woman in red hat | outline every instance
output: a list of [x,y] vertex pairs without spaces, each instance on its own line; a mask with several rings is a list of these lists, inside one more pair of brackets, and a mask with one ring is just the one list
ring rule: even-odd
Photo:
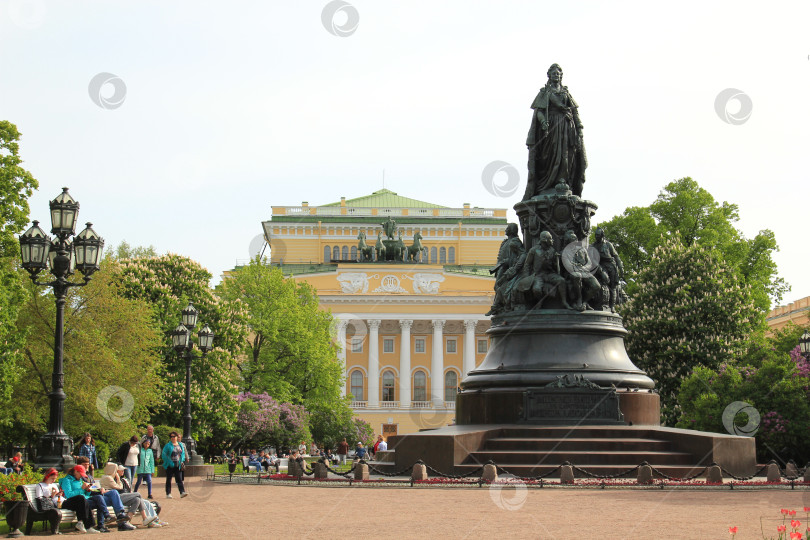
[[[37,501],[44,499],[50,499],[54,507],[39,513],[44,513],[44,518],[49,522],[51,534],[60,534],[59,527],[62,517],[59,507],[61,502],[62,491],[60,487],[56,482],[58,475],[56,468],[50,468],[46,472],[42,482],[38,483],[36,487],[36,497]],[[33,520],[29,520],[27,524],[26,535],[30,535],[33,524]],[[38,501],[36,510],[40,510],[40,504]]]
[[[76,465],[68,471],[68,474],[59,482],[66,500],[62,503],[62,507],[76,512],[78,522],[76,526],[77,530],[83,533],[108,532],[105,523],[109,515],[106,502],[100,494],[91,492],[91,487],[85,468],[81,465]],[[93,527],[94,523],[92,513],[93,508],[97,510],[99,524],[97,529]]]

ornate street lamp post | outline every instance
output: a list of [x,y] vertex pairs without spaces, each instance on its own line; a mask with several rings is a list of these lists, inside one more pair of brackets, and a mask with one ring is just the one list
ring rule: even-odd
[[[36,467],[66,469],[73,466],[72,451],[73,441],[63,430],[64,402],[67,396],[64,392],[63,353],[64,325],[64,308],[69,288],[84,286],[89,282],[93,273],[99,269],[98,263],[105,242],[93,231],[91,223],[71,241],[70,237],[74,236],[79,204],[70,195],[67,188],[63,188],[63,192],[49,203],[52,223],[51,232],[56,236],[52,240],[39,226],[39,221],[33,221],[32,227],[20,236],[21,262],[35,284],[53,287],[56,305],[56,321],[54,335],[54,359],[52,377],[52,389],[49,394],[50,408],[48,431],[41,438],[37,448]],[[49,268],[55,279],[49,282],[37,282],[38,273]],[[74,282],[67,280],[77,269],[84,275],[84,282]]]
[[[185,393],[185,405],[183,435],[182,440],[189,454],[189,465],[203,465],[203,459],[196,451],[196,444],[191,435],[191,422],[192,418],[191,411],[190,386],[191,382],[191,364],[194,357],[192,352],[194,345],[190,338],[191,332],[197,324],[198,312],[191,303],[182,312],[182,323],[171,333],[173,347],[179,354],[184,355],[186,364]],[[202,359],[212,348],[214,334],[207,325],[198,332],[198,346],[202,353]]]
[[802,354],[806,357],[810,357],[810,332],[805,331],[801,337],[799,341],[800,350]]

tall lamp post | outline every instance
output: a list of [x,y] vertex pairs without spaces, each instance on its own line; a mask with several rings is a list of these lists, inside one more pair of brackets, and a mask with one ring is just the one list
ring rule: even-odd
[[806,358],[810,357],[810,331],[805,331],[801,337],[799,341],[800,351]]
[[[54,333],[54,359],[52,377],[52,389],[49,394],[50,408],[48,431],[40,438],[37,449],[36,466],[42,468],[66,469],[73,466],[72,451],[73,441],[63,430],[65,392],[63,366],[64,314],[67,291],[72,287],[81,287],[89,282],[93,273],[99,269],[98,263],[105,242],[93,231],[91,222],[73,239],[80,204],[69,195],[68,188],[63,188],[63,192],[50,202],[53,240],[40,228],[38,221],[33,221],[32,227],[20,236],[21,262],[35,284],[53,287],[56,305],[56,321]],[[39,282],[37,278],[40,272],[48,268],[55,279],[49,282]],[[78,269],[84,276],[84,282],[74,282],[67,280]]]
[[[191,332],[197,324],[198,312],[191,303],[182,311],[182,322],[172,333],[172,341],[173,347],[179,354],[184,355],[186,364],[185,393],[185,405],[183,435],[182,440],[189,454],[189,466],[204,465],[203,458],[196,452],[196,444],[191,435],[191,403],[190,394],[191,372],[191,362],[195,358],[193,354],[194,342],[190,339]],[[212,348],[214,334],[207,325],[198,332],[198,346],[202,353],[202,359]]]

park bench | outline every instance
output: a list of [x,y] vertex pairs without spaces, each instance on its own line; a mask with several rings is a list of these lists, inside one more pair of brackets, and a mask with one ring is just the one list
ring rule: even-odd
[[[24,534],[30,535],[33,525],[37,521],[45,521],[45,513],[39,512],[36,506],[36,484],[17,486],[17,490],[22,496],[24,501],[27,501],[29,505],[27,516],[26,530]],[[78,520],[74,511],[60,508],[62,518],[61,523],[76,523]],[[115,512],[112,506],[107,507],[109,514],[115,517]],[[154,502],[150,501],[153,505],[157,513],[159,513],[158,506]]]

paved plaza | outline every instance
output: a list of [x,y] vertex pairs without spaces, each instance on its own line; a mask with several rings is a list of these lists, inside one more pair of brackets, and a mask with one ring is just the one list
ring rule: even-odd
[[735,540],[761,538],[760,521],[762,517],[767,537],[777,537],[776,528],[781,522],[780,508],[796,509],[803,528],[806,520],[801,509],[810,505],[810,491],[733,491],[728,489],[705,491],[552,488],[527,490],[522,494],[510,489],[492,493],[489,488],[382,488],[287,486],[219,484],[189,478],[190,497],[167,500],[159,495],[163,510],[162,517],[171,524],[168,529],[142,529],[126,534],[137,537],[238,538],[491,538],[499,537],[556,539],[591,538],[609,539],[646,538],[729,539],[728,526],[737,526],[739,531]]

